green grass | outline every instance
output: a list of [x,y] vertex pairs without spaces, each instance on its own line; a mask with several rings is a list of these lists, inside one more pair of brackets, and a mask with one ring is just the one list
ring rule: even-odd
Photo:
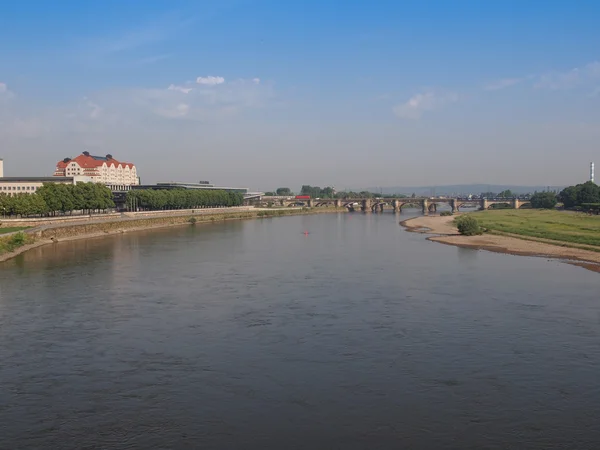
[[591,216],[579,213],[570,213],[562,211],[542,210],[531,210],[491,210],[472,213],[477,219],[482,227],[491,232],[509,233],[534,238],[547,239],[564,243],[577,244],[600,247],[600,216]]
[[30,236],[21,232],[17,233],[7,237],[0,237],[0,255],[9,252],[13,252],[18,248],[23,246],[34,242],[34,239]]
[[0,228],[0,234],[6,234],[21,231],[25,230],[32,227],[7,227],[5,228]]

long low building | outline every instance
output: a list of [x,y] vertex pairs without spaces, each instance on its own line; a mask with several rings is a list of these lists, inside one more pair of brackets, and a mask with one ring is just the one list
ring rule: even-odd
[[0,178],[0,193],[4,193],[12,196],[23,193],[28,194],[36,192],[45,183],[49,183],[70,184],[74,185],[78,183],[85,183],[93,181],[89,177],[83,176],[67,176],[63,177],[52,176],[48,177],[4,177]]
[[168,190],[179,189],[202,190],[220,190],[239,193],[243,195],[245,204],[253,203],[253,201],[260,200],[264,193],[260,192],[250,192],[248,188],[230,187],[216,186],[207,181],[203,181],[198,183],[172,182],[162,182],[152,185],[107,185],[113,192],[115,202],[118,208],[122,208],[125,203],[126,195],[127,191],[136,190]]
[[251,193],[248,188],[234,187],[216,186],[208,182],[193,183],[179,182],[160,182],[152,185],[119,185],[109,184],[108,187],[115,192],[121,191],[138,190],[163,190],[182,189],[205,190],[221,190],[229,192],[235,192],[243,194],[262,195],[262,193]]

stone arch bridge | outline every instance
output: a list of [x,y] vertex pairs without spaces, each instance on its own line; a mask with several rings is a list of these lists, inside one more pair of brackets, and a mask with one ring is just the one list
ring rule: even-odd
[[513,209],[518,209],[525,205],[530,205],[530,201],[514,198],[476,199],[436,197],[402,198],[386,199],[382,198],[362,199],[310,199],[306,200],[290,198],[286,199],[279,198],[263,197],[261,204],[276,204],[280,206],[292,206],[301,204],[310,207],[329,207],[334,206],[339,208],[344,207],[352,211],[360,210],[364,212],[382,212],[386,209],[391,209],[395,212],[400,212],[404,207],[413,206],[420,207],[424,215],[433,212],[437,212],[438,206],[446,204],[451,208],[452,212],[458,212],[462,206],[473,206],[477,207],[481,210],[487,210],[493,205],[500,204],[504,204]]

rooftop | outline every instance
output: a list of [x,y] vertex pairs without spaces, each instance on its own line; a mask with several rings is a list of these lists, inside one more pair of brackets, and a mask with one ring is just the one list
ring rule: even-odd
[[106,163],[109,166],[117,166],[121,165],[125,167],[133,168],[133,164],[129,163],[121,162],[115,159],[109,154],[105,156],[95,156],[91,155],[87,152],[85,152],[80,155],[72,159],[70,158],[66,158],[62,160],[57,163],[57,168],[61,169],[65,169],[69,163],[73,162],[77,163],[80,167],[85,168],[94,169],[101,166]]

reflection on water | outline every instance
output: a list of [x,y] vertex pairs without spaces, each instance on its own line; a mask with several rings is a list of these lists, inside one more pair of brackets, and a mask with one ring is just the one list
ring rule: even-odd
[[599,397],[600,339],[599,274],[553,261],[482,252],[433,243],[398,226],[399,216],[387,213],[379,215],[347,214],[291,217],[193,226],[69,242],[38,248],[0,266],[0,448],[534,448],[597,448],[600,443]]

